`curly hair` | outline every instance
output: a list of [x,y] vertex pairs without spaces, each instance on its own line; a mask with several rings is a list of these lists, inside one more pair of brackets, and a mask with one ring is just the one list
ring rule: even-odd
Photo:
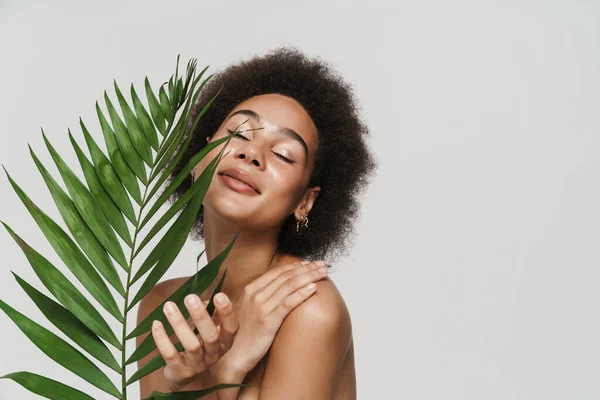
[[[172,182],[188,160],[205,146],[207,137],[212,137],[228,114],[240,103],[254,96],[275,93],[295,99],[305,109],[317,128],[319,142],[309,183],[309,187],[320,186],[321,190],[309,214],[310,222],[308,227],[296,232],[296,221],[293,213],[285,221],[278,236],[278,250],[305,259],[335,258],[346,253],[353,238],[353,225],[359,213],[359,195],[365,188],[378,165],[366,142],[370,132],[365,123],[361,120],[352,87],[333,71],[329,65],[318,58],[311,59],[294,47],[280,47],[267,53],[228,67],[211,78],[202,90],[191,113],[190,121],[194,120],[204,105],[222,88],[222,91],[197,124],[189,145],[181,160],[168,177],[168,183]],[[194,240],[204,239],[203,208],[201,208],[191,232]],[[191,179],[185,179],[169,198],[171,203],[180,198],[191,185]],[[190,124],[184,138],[189,134]]]

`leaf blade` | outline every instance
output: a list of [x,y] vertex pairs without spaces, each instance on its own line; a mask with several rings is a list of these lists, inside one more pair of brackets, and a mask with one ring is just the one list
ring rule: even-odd
[[122,370],[113,355],[99,337],[95,334],[73,314],[68,310],[36,289],[16,274],[13,271],[13,275],[19,284],[48,320],[75,343],[91,355],[116,372],[120,374]]
[[137,118],[147,139],[155,150],[158,151],[159,147],[159,143],[156,130],[151,118],[149,114],[146,110],[143,104],[139,98],[132,83],[130,90],[132,99]]
[[39,349],[56,362],[93,385],[117,398],[122,396],[116,387],[108,377],[95,365],[75,348],[53,333],[35,322],[11,307],[0,299],[0,308]]
[[127,163],[133,172],[144,185],[148,185],[146,170],[144,165],[144,161],[137,152],[129,136],[128,131],[109,98],[106,92],[104,92],[104,99],[114,130],[115,136],[119,149],[123,154]]
[[[190,159],[173,181],[165,190],[155,202],[151,208],[146,214],[139,227],[140,231],[145,225],[164,204],[170,196],[184,180],[188,178],[193,169],[208,153],[221,144],[229,139],[229,135],[210,143]],[[161,218],[154,226],[139,245],[135,253],[134,258],[148,242],[175,214],[183,205],[187,203],[192,196],[201,185],[194,186],[199,182],[201,177],[199,177],[193,184],[194,190],[190,191],[188,188],[186,199],[181,202],[177,201]],[[178,207],[174,207],[176,203]]]
[[159,100],[162,112],[165,117],[167,121],[172,121],[171,120],[173,116],[173,108],[167,94],[165,90],[165,84],[164,84],[160,87],[159,94]]
[[115,289],[124,297],[125,292],[115,267],[105,250],[96,238],[83,219],[74,203],[48,172],[35,154],[33,150],[29,147],[31,155],[50,192],[57,207],[67,227],[81,248],[96,268]]
[[134,145],[137,152],[149,167],[153,167],[153,159],[150,144],[142,130],[142,129],[136,117],[120,90],[115,79],[114,86],[117,97],[119,103],[125,120],[125,124],[131,140]]
[[144,398],[143,400],[194,400],[205,396],[209,394],[218,390],[235,387],[246,387],[257,386],[250,384],[220,384],[206,389],[195,391],[189,391],[166,393],[159,392],[155,391],[150,394],[150,396]]
[[145,86],[145,90],[150,110],[151,115],[155,125],[158,129],[162,136],[166,136],[166,125],[165,120],[166,120],[159,102],[154,94],[149,82],[148,78],[146,77],[144,82]]
[[[95,142],[89,133],[82,120],[80,118],[80,125],[94,164],[98,177],[104,188],[122,213],[134,225],[137,223],[134,209],[121,178],[117,173],[110,161]],[[129,170],[134,182],[141,200],[141,197],[134,174]],[[129,243],[131,239],[125,241]]]
[[[96,169],[93,164],[89,161],[69,131],[69,138],[78,158],[80,164],[84,173],[90,192],[97,201],[107,219],[118,235],[125,241],[130,249],[133,245],[127,224],[121,211],[110,195],[106,190]],[[131,212],[134,212],[132,206],[123,187],[119,184],[118,186],[123,192],[127,199]],[[106,158],[104,162],[109,162]],[[135,215],[133,219],[135,222]]]
[[114,132],[108,123],[97,102],[96,105],[96,109],[98,117],[108,150],[109,157],[114,167],[116,173],[125,187],[140,206],[142,202],[141,195],[138,183],[137,177],[126,160],[117,143],[116,136]]
[[42,131],[43,138],[50,153],[53,159],[77,209],[90,230],[106,250],[124,269],[128,270],[128,265],[122,248],[115,233],[106,217],[102,212],[96,200],[86,187],[64,161],[52,146]]
[[109,326],[97,310],[65,276],[60,271],[38,252],[30,246],[7,225],[0,221],[24,253],[34,271],[40,280],[55,298],[71,312],[91,330],[97,335],[112,345],[120,351],[122,346]]
[[[223,146],[218,155],[213,158],[192,188],[188,189],[186,193],[193,191],[194,193],[186,208],[169,229],[150,253],[133,278],[131,284],[135,283],[142,276],[157,262],[159,262],[161,271],[168,267],[170,261],[163,260],[163,257],[176,257],[177,253],[185,241],[188,234],[195,221],[204,197],[209,186],[217,166],[225,149]],[[135,300],[140,300],[142,295],[143,290],[148,290],[151,284],[151,280],[159,279],[163,272],[153,271],[152,278],[148,277],[137,294]],[[135,302],[132,302],[131,308]]]
[[16,183],[4,168],[6,174],[11,185],[52,246],[62,260],[93,297],[112,315],[120,321],[122,321],[123,317],[120,312],[115,301],[103,280],[84,255],[62,228],[57,224],[40,209],[31,200]]
[[10,373],[0,377],[0,379],[10,379],[19,384],[26,389],[33,393],[52,400],[94,400],[94,398],[83,392],[62,383],[40,375],[24,371],[20,371],[18,372]]

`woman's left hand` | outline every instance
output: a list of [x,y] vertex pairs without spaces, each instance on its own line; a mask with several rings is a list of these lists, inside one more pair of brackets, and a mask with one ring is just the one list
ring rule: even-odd
[[[197,295],[193,294],[189,295],[185,298],[186,307],[190,313],[193,324],[197,327],[199,334],[195,334],[188,322],[174,303],[170,302],[165,303],[163,310],[177,337],[183,346],[184,351],[180,352],[176,349],[160,321],[154,321],[152,332],[158,350],[167,364],[163,371],[171,391],[202,389],[201,387],[194,387],[196,378],[218,361],[225,352],[230,349],[239,326],[232,304],[225,294],[220,293],[215,296],[215,300],[221,299],[225,300],[225,304],[220,305],[215,301],[215,310],[214,319],[210,317],[205,306]],[[219,321],[220,325],[215,325],[215,320]]]

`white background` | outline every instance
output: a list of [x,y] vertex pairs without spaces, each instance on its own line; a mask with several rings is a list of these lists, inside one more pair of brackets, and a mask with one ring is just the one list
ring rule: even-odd
[[[211,65],[211,71],[287,42],[328,61],[355,87],[380,165],[377,177],[365,195],[354,248],[345,259],[335,261],[332,275],[351,311],[355,340],[358,399],[596,399],[600,397],[600,98],[598,29],[599,3],[592,1],[295,1],[253,1],[123,2],[56,2],[52,5],[22,1],[0,1],[0,162],[37,205],[63,224],[29,153],[28,142],[53,175],[59,177],[41,138],[40,126],[71,167],[79,165],[67,137],[67,126],[82,145],[78,116],[82,117],[96,138],[101,138],[93,106],[106,88],[114,100],[113,77],[125,89],[133,81],[140,93],[145,74],[156,87],[172,74],[177,54],[199,60],[199,66]],[[50,376],[81,389],[99,399],[108,397],[42,355],[4,314],[0,313],[0,375],[22,369]],[[0,232],[1,258],[0,298],[46,326],[50,325],[13,279],[10,270],[43,289],[12,237],[3,228]],[[60,262],[0,170],[0,218],[57,266]],[[165,279],[195,272],[195,255],[203,248],[190,240]],[[37,398],[11,380],[0,380],[0,399]],[[129,398],[139,397],[136,385]]]

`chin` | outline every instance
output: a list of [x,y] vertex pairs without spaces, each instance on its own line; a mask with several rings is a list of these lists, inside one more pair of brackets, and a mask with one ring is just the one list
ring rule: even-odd
[[204,199],[203,204],[205,216],[208,212],[215,216],[220,220],[224,220],[237,225],[242,225],[251,218],[254,213],[255,205],[254,199],[235,193],[225,193],[221,190],[209,190]]

